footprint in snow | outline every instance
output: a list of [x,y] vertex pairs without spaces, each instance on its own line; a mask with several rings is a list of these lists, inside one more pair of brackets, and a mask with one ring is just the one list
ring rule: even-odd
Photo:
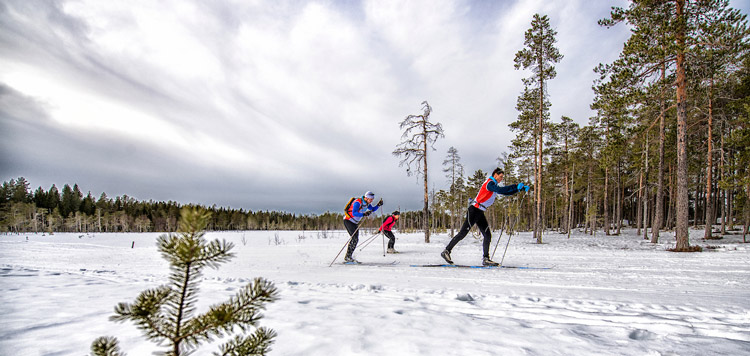
[[629,338],[633,340],[647,340],[654,339],[657,335],[647,330],[640,329],[636,329],[629,334]]
[[468,302],[472,302],[476,300],[468,293],[466,294],[462,294],[458,295],[456,299],[460,301]]

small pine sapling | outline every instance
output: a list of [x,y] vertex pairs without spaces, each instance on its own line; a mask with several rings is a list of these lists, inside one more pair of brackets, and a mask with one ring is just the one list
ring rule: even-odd
[[[195,316],[195,305],[198,299],[198,285],[205,267],[218,268],[219,264],[226,262],[235,256],[230,251],[233,247],[232,243],[216,240],[208,242],[203,238],[211,213],[193,208],[182,208],[178,234],[160,235],[157,241],[158,249],[170,265],[170,284],[141,292],[133,304],[121,303],[116,306],[114,315],[109,319],[117,322],[132,321],[142,330],[148,339],[162,345],[168,345],[169,349],[163,354],[174,356],[189,354],[204,342],[210,342],[214,338],[225,338],[229,340],[219,347],[219,352],[213,355],[264,355],[268,352],[276,334],[272,329],[256,326],[262,317],[260,310],[264,309],[264,304],[275,301],[278,297],[278,291],[272,283],[261,278],[257,278],[224,303],[212,306],[205,314]],[[117,339],[113,337],[100,337],[93,342],[91,349],[94,356],[120,356],[125,354],[120,351]],[[243,333],[235,334],[236,327]]]

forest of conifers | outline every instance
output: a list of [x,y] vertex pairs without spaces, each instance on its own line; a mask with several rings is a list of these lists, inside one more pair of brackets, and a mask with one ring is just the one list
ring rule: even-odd
[[[0,230],[7,232],[119,232],[176,231],[177,223],[182,205],[171,201],[167,202],[139,201],[126,195],[110,198],[104,192],[96,199],[90,192],[84,196],[76,183],[73,187],[65,183],[61,193],[55,185],[46,191],[40,187],[32,192],[25,178],[21,177],[4,183],[0,189]],[[234,209],[211,207],[202,207],[212,212],[212,218],[209,226],[210,230],[272,230],[287,229],[300,230],[321,229],[340,229],[342,214],[323,214],[318,216],[300,215],[285,212],[263,211],[254,212]]]
[[[517,101],[518,118],[509,127],[516,134],[507,152],[498,156],[498,166],[506,170],[505,182],[528,182],[534,190],[503,199],[489,210],[488,219],[495,230],[503,228],[532,231],[540,244],[542,234],[554,231],[566,233],[575,227],[591,233],[618,234],[623,226],[633,227],[653,242],[658,242],[659,232],[674,229],[679,249],[687,248],[687,227],[703,228],[705,238],[715,238],[743,227],[746,235],[750,219],[750,46],[746,15],[722,0],[688,1],[634,1],[626,8],[614,8],[609,18],[598,21],[603,27],[628,26],[632,32],[617,60],[592,68],[600,77],[592,83],[595,99],[590,105],[596,114],[591,118],[550,117],[549,108],[555,100],[546,88],[556,75],[554,66],[565,54],[555,49],[556,33],[545,16],[535,15],[526,36],[525,48],[516,54],[516,68],[530,71]],[[5,182],[0,191],[0,230],[11,232],[40,231],[174,231],[180,205],[173,202],[140,202],[125,195],[111,199],[104,193],[98,198],[82,194],[77,185],[31,191],[27,180],[20,178]],[[451,146],[443,163],[449,186],[430,193],[427,221],[423,211],[405,212],[399,224],[402,229],[423,229],[452,230],[458,228],[464,217],[467,203],[490,172],[477,171],[466,176],[457,149]],[[318,215],[299,215],[283,212],[259,212],[209,207],[213,214],[210,230],[254,229],[284,229],[307,230],[342,229],[342,210]],[[443,177],[436,179],[432,172],[432,182],[444,182]]]

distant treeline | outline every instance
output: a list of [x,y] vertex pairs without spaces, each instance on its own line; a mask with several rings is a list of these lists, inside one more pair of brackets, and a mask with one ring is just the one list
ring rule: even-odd
[[[150,231],[167,232],[175,231],[182,204],[174,202],[139,201],[126,195],[110,198],[104,192],[96,199],[89,193],[84,195],[77,184],[63,186],[61,193],[55,185],[46,191],[40,187],[32,192],[26,179],[21,177],[3,183],[0,189],[0,231],[5,232],[146,232]],[[200,206],[212,213],[209,230],[319,230],[342,229],[342,213],[326,213],[319,215],[300,215],[286,212],[266,211],[253,212],[248,210]]]
[[[25,178],[21,177],[3,183],[0,189],[0,232],[152,232],[171,232],[176,230],[180,210],[184,205],[171,201],[166,202],[140,201],[126,195],[110,198],[104,192],[96,199],[89,191],[85,196],[78,185],[64,185],[61,193],[54,183],[47,191],[40,187],[33,191],[29,189],[29,183]],[[191,204],[189,206],[199,206],[211,212],[211,219],[208,228],[213,231],[238,230],[343,230],[343,208],[346,199],[342,198],[342,212],[328,212],[318,215],[303,215],[285,212],[271,211],[253,211],[212,206],[208,207]],[[400,224],[405,229],[420,226],[421,212],[404,212]],[[380,214],[387,214],[391,212],[378,212],[377,216],[369,220],[364,228],[376,228],[380,221]]]

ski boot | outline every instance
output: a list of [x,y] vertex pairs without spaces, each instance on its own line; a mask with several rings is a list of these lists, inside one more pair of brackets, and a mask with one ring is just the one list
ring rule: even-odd
[[484,257],[483,260],[482,265],[485,266],[499,266],[499,263],[493,261],[488,257]]
[[450,251],[446,249],[440,255],[447,263],[452,264],[453,264],[453,261],[451,260]]

